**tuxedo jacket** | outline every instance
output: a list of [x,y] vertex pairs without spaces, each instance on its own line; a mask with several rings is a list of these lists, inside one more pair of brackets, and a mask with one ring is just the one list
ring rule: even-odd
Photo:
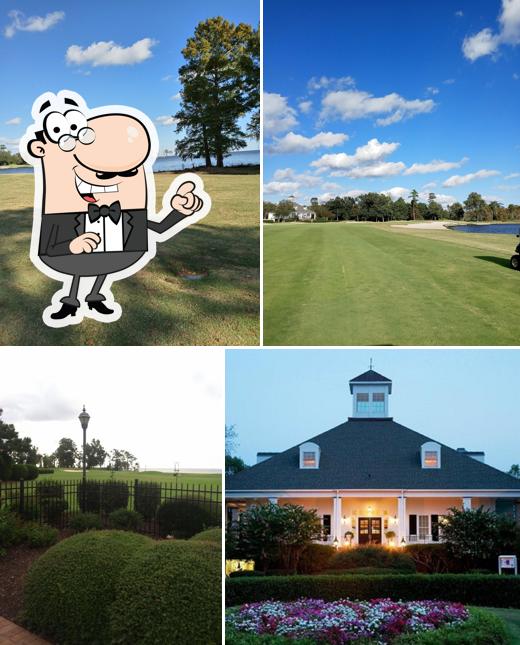
[[[87,213],[73,213],[43,214],[41,220],[41,227],[39,245],[39,256],[53,256],[72,255],[69,248],[70,242],[77,237],[85,232],[85,221]],[[161,222],[147,220],[147,209],[135,209],[133,210],[122,210],[123,226],[123,251],[133,251],[146,252],[148,248],[148,229],[158,233],[164,233],[184,218],[186,216],[173,209]]]

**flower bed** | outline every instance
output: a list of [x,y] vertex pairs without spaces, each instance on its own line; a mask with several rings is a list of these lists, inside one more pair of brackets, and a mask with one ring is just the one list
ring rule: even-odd
[[335,645],[366,639],[372,639],[379,643],[389,643],[402,634],[414,634],[432,631],[441,627],[462,625],[470,617],[467,609],[462,604],[437,601],[394,602],[388,599],[380,599],[358,602],[343,600],[328,602],[318,599],[301,599],[293,602],[268,601],[248,604],[229,611],[226,618],[226,625],[236,632],[261,636],[270,635],[296,640],[309,640],[313,642]]

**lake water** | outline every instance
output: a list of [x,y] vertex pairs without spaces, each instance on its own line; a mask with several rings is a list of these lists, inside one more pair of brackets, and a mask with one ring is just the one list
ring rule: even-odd
[[[204,159],[196,159],[190,162],[182,161],[178,156],[165,156],[157,159],[154,165],[154,171],[190,170],[195,167],[204,165]],[[253,150],[251,151],[240,151],[231,153],[224,161],[226,167],[232,166],[251,165],[258,165],[260,162],[260,154],[259,150]],[[22,167],[20,168],[14,168],[0,169],[0,174],[25,174],[34,172],[32,167]]]
[[494,223],[492,224],[469,224],[453,226],[449,226],[452,230],[460,232],[487,234],[510,234],[517,235],[520,231],[520,223]]

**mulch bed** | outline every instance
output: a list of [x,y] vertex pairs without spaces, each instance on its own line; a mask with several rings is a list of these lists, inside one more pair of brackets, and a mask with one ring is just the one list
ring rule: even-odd
[[[34,548],[30,548],[23,545],[8,548],[7,553],[4,557],[0,557],[0,615],[16,623],[17,619],[22,609],[23,593],[23,581],[26,574],[35,560],[46,551],[50,547]],[[70,531],[60,531],[59,541],[60,540],[70,536]]]

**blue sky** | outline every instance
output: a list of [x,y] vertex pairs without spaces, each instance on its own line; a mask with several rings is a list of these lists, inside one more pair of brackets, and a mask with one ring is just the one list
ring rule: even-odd
[[[396,421],[453,448],[464,447],[469,450],[485,450],[487,463],[502,470],[508,470],[512,463],[520,463],[518,400],[518,374],[519,350],[438,350],[310,349],[298,350],[263,349],[259,350],[226,350],[226,424],[235,426],[239,440],[238,454],[249,464],[255,463],[257,451],[281,451],[304,441],[345,421],[353,413],[348,381],[367,370],[372,357],[375,369],[393,381],[393,392],[390,398],[390,413]],[[374,450],[384,450],[384,446],[374,446]]]
[[[181,51],[199,21],[218,15],[235,22],[246,22],[257,26],[259,18],[259,0],[198,0],[194,2],[171,2],[161,1],[153,3],[93,0],[75,3],[45,0],[28,2],[2,2],[0,13],[0,83],[3,90],[0,105],[0,142],[13,148],[29,123],[31,106],[36,97],[45,91],[74,90],[83,95],[88,105],[125,104],[141,109],[156,122],[160,140],[160,149],[172,148],[175,138],[174,127],[167,119],[178,110],[179,102],[175,97],[180,89],[176,72],[183,63]],[[250,148],[258,148],[257,142],[251,142]]]
[[368,191],[390,191],[392,197],[407,196],[411,188],[440,195],[441,204],[464,199],[471,190],[504,203],[520,203],[520,126],[518,118],[520,84],[520,0],[440,0],[434,3],[377,0],[354,2],[318,3],[306,0],[264,0],[264,134],[266,199],[277,201],[293,194],[303,203],[313,195],[324,199],[337,194],[357,194]]

